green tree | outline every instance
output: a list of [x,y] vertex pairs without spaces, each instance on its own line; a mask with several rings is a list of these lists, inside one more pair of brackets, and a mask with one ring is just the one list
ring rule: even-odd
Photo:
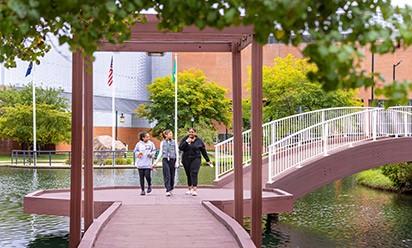
[[[412,8],[408,6],[401,8],[393,6],[390,0],[340,0],[330,1],[308,0],[247,0],[233,1],[227,0],[195,1],[163,0],[115,1],[111,0],[83,1],[34,1],[10,0],[0,2],[0,36],[2,43],[0,50],[0,62],[5,62],[6,66],[14,66],[16,57],[28,61],[37,61],[51,48],[47,40],[48,33],[58,37],[60,44],[68,44],[73,51],[81,51],[91,55],[96,51],[99,41],[104,39],[114,43],[120,43],[130,38],[130,27],[137,22],[145,22],[144,18],[140,13],[144,10],[151,8],[155,10],[160,21],[159,28],[176,31],[186,26],[193,25],[201,29],[208,27],[222,28],[240,24],[253,26],[258,41],[263,44],[271,33],[279,42],[296,46],[305,41],[308,34],[311,41],[303,50],[303,54],[321,70],[308,73],[312,81],[321,82],[325,89],[348,88],[371,86],[374,82],[372,75],[362,70],[360,65],[364,59],[363,48],[379,54],[394,52],[398,44],[406,47],[412,45]],[[405,100],[408,87],[403,84],[396,83],[385,86],[390,89],[381,92],[396,100]]]
[[[263,92],[264,102],[263,113],[265,122],[276,119],[295,114],[301,111],[303,112],[332,107],[361,105],[360,101],[356,99],[354,90],[339,90],[327,92],[323,90],[320,83],[310,81],[307,76],[309,72],[315,72],[317,69],[315,65],[309,63],[307,59],[296,58],[290,54],[283,58],[275,58],[272,66],[264,66],[263,71]],[[245,100],[243,109],[244,111],[244,125],[249,128],[250,110],[250,100]]]
[[[206,144],[211,145],[216,141],[216,136],[217,138],[218,133],[214,126],[212,126],[209,124],[205,122],[200,122],[202,123],[196,123],[195,127],[197,131],[197,134]],[[186,126],[178,130],[178,136],[179,142],[187,135],[188,131],[188,129],[192,126],[186,124]]]
[[[29,84],[20,89],[12,86],[4,88],[5,89],[0,90],[0,107],[4,107],[8,106],[12,107],[18,104],[27,105],[32,105],[32,84]],[[68,109],[68,100],[60,95],[64,90],[48,87],[36,87],[35,91],[37,104],[44,104],[49,105],[54,109],[64,111]]]
[[[227,125],[230,123],[230,100],[225,97],[226,90],[215,83],[207,80],[203,72],[196,70],[190,70],[178,73],[178,123],[179,129],[190,127],[192,123],[190,119],[194,118],[194,126],[205,128],[209,130],[215,130],[214,125],[220,123]],[[156,123],[153,132],[156,136],[161,130],[174,128],[174,85],[170,77],[163,77],[157,79],[152,83],[148,87],[151,103],[142,105],[135,112],[141,117],[147,118],[148,120]]]
[[[33,142],[33,135],[32,131],[33,125],[32,86],[28,85],[21,89],[17,89],[13,87],[7,88],[0,90],[0,137],[17,141],[24,147],[30,147]],[[71,125],[70,114],[67,110],[68,107],[66,99],[60,96],[62,89],[57,89],[36,87],[36,106],[37,142],[39,146],[51,144],[56,144],[62,142],[70,142],[70,137]]]

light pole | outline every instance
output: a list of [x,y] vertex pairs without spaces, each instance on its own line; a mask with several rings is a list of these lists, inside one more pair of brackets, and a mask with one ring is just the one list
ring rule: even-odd
[[193,129],[194,125],[194,117],[192,115],[191,120],[191,126]]
[[396,67],[399,66],[402,61],[401,59],[400,61],[399,61],[395,64],[393,64],[393,81],[397,80],[396,79]]
[[116,117],[115,126],[115,140],[119,139],[118,138],[118,120],[121,122],[119,123],[123,123],[125,122],[125,118],[124,113],[121,113],[119,119],[118,117],[118,112],[116,109],[115,114],[115,119]]

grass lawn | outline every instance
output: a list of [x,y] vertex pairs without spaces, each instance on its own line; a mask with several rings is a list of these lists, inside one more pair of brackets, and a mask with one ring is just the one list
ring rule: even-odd
[[393,186],[392,182],[389,178],[382,174],[381,170],[382,169],[378,168],[377,169],[373,169],[364,171],[356,175],[356,179],[359,184],[369,187],[379,189],[393,191],[397,191],[397,189]]
[[10,155],[0,155],[0,162],[1,162],[5,161],[10,162],[11,158],[10,159]]

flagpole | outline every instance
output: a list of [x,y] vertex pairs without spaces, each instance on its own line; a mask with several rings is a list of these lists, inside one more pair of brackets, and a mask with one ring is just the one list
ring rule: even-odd
[[35,76],[34,78],[35,71],[34,66],[33,64],[32,81],[32,88],[33,114],[33,162],[34,166],[36,166],[37,154],[36,155],[37,149],[37,144],[36,139],[37,141],[36,132],[36,102],[35,87],[36,89],[35,82]]
[[[114,83],[114,72],[113,75],[113,82],[111,86],[112,88],[112,151],[115,151],[115,127],[116,123],[115,106],[115,87],[116,85]],[[113,57],[112,58],[113,60]]]
[[[177,57],[177,53],[174,53],[175,57],[174,66],[175,66],[174,70],[175,76],[174,74],[175,82],[175,89],[174,95],[175,93],[174,105],[175,111],[174,115],[175,115],[174,121],[175,141],[178,142],[178,97],[177,99],[178,91],[178,76]],[[178,155],[177,153],[176,160],[178,164]]]

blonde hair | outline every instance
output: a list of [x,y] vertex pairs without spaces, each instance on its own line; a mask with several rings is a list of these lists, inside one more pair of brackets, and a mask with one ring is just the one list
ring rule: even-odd
[[163,131],[162,134],[163,139],[166,139],[167,135],[172,131],[169,129],[167,129]]

